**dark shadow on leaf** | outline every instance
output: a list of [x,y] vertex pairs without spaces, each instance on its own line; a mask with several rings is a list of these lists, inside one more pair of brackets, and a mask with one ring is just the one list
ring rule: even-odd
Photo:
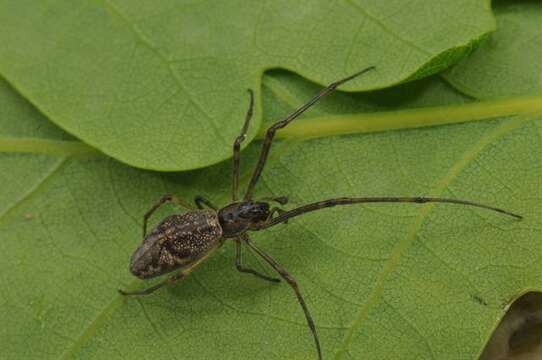
[[497,328],[480,358],[480,360],[533,360],[542,358],[542,293],[536,292],[529,292],[522,296],[514,302]]

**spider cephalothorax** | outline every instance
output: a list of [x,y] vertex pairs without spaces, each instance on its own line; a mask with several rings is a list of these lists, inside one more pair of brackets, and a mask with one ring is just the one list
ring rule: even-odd
[[254,230],[254,227],[262,224],[268,220],[270,215],[270,207],[269,203],[264,202],[244,201],[230,204],[219,210],[218,214],[219,220],[223,230],[223,236],[227,238],[235,237],[248,230]]

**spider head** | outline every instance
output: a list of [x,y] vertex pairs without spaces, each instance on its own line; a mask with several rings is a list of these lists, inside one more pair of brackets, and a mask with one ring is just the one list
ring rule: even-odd
[[255,225],[260,224],[268,220],[270,215],[269,204],[265,202],[245,201],[230,204],[218,211],[219,220],[223,231],[223,237],[234,237],[250,229]]

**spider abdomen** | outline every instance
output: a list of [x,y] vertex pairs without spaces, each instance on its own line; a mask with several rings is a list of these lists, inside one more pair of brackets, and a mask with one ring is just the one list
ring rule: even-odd
[[155,277],[180,268],[188,267],[196,263],[219,245],[223,232],[215,212],[208,210],[199,210],[168,216],[163,220],[147,235],[141,244],[132,255],[130,263],[130,271],[136,276],[142,279]]

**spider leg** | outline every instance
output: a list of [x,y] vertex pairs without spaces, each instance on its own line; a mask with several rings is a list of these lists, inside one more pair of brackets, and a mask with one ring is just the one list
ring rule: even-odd
[[144,215],[143,228],[143,237],[145,239],[148,220],[153,213],[161,206],[168,202],[172,202],[177,205],[189,209],[194,209],[191,205],[186,203],[172,194],[166,194],[159,199]]
[[[252,274],[264,280],[272,282],[280,282],[280,279],[271,277],[268,276],[260,273],[255,270],[246,267],[241,264],[241,246],[242,246],[240,238],[236,238],[238,239],[235,239],[236,247],[236,261],[235,265],[237,269],[239,272]],[[242,235],[243,239],[247,235]]]
[[313,335],[319,360],[322,360],[322,356],[320,344],[314,322],[306,304],[295,279],[280,265],[270,256],[260,249],[252,242],[248,236],[244,236],[243,240],[249,247],[266,261],[274,270],[278,272],[281,277],[291,286],[296,295],[297,299],[303,310],[309,327]]
[[323,89],[306,103],[285,118],[277,122],[267,129],[266,135],[262,146],[259,159],[251,179],[244,196],[244,200],[250,200],[256,184],[264,168],[273,139],[276,131],[286,126],[306,111],[323,97],[335,91],[337,87],[348,81],[353,79],[375,68],[374,66],[370,66],[352,75],[329,85]]
[[254,104],[254,99],[253,90],[249,89],[250,98],[249,107],[245,117],[245,121],[240,134],[235,140],[233,146],[233,168],[232,191],[232,201],[235,201],[237,197],[239,181],[240,163],[240,147],[241,143],[245,140],[249,124],[252,117]]
[[185,276],[186,278],[187,273],[183,272],[174,275],[170,277],[159,283],[144,289],[135,291],[129,292],[119,289],[118,288],[119,293],[120,293],[125,296],[138,296],[147,295],[153,293],[153,292],[167,284],[171,284],[183,279]]
[[281,205],[285,205],[289,202],[289,198],[286,196],[282,196],[278,197],[265,197],[260,200],[267,201],[272,201],[277,203]]
[[493,211],[522,220],[522,216],[502,209],[487,205],[464,200],[443,198],[423,197],[363,197],[359,198],[338,198],[325,200],[305,205],[285,212],[256,227],[252,230],[261,230],[286,221],[291,218],[310,212],[325,208],[332,207],[339,205],[349,205],[363,203],[405,203],[422,204],[431,202],[438,203],[445,203],[456,204],[487,209]]
[[209,200],[203,196],[201,195],[197,195],[194,199],[194,201],[198,209],[204,209],[204,205],[216,211],[217,209],[217,207]]

